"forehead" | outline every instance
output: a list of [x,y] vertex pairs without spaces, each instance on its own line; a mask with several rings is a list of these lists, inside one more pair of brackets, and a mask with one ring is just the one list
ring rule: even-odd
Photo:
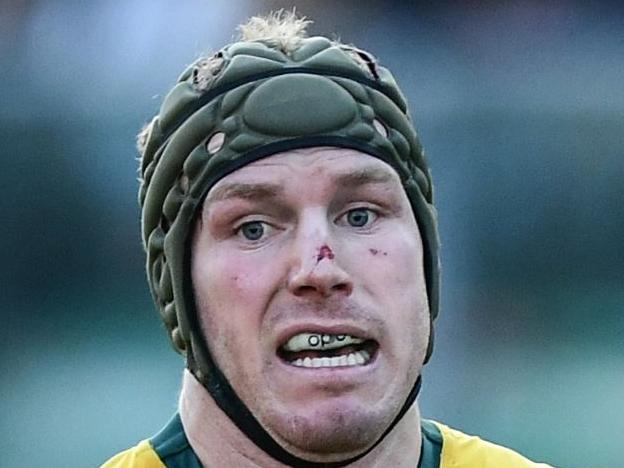
[[284,187],[288,185],[305,183],[323,186],[337,186],[344,187],[362,185],[369,183],[393,185],[401,188],[400,178],[397,173],[391,166],[377,158],[356,150],[342,148],[324,147],[315,147],[284,152],[267,157],[249,164],[224,177],[212,187],[208,194],[206,201],[215,201],[225,197],[229,191],[244,184],[257,184],[274,185]]

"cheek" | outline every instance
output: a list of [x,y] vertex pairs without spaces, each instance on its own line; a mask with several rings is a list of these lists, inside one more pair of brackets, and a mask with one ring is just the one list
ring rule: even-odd
[[400,291],[403,296],[408,291],[412,291],[416,288],[421,291],[420,285],[424,285],[424,275],[422,263],[422,250],[419,238],[410,233],[402,235],[396,234],[392,236],[382,237],[371,241],[359,252],[358,261],[367,267],[361,271],[366,271],[370,274],[375,275],[384,286],[395,292]]
[[247,262],[231,257],[227,258],[217,255],[211,255],[207,261],[204,257],[197,257],[194,262],[192,273],[200,324],[212,355],[221,369],[231,381],[237,381],[236,373],[237,363],[246,362],[244,356],[257,354],[257,344],[258,330],[263,310],[258,291],[254,289],[257,284],[253,270]]
[[256,326],[260,323],[267,301],[271,293],[270,280],[274,264],[268,259],[260,261],[249,255],[233,254],[229,252],[213,252],[195,256],[192,270],[193,280],[196,295],[198,300],[199,312],[204,322],[210,322],[212,332],[222,333],[233,327]]
[[402,356],[407,350],[411,356],[413,352],[421,353],[427,343],[429,332],[429,313],[422,259],[422,249],[419,236],[410,231],[397,230],[393,235],[371,241],[362,249],[360,261],[367,264],[366,269],[361,269],[368,277],[366,279],[374,290],[374,296],[379,298],[388,314],[393,314],[393,320],[389,320],[388,324],[393,330],[392,335],[398,338],[396,345],[402,349],[395,350]]

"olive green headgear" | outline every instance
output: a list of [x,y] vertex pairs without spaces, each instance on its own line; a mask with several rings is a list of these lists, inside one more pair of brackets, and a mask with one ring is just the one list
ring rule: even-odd
[[[437,315],[439,302],[439,245],[431,179],[421,146],[409,116],[405,99],[389,71],[378,65],[368,53],[319,37],[303,38],[297,48],[286,53],[264,41],[238,42],[227,46],[210,59],[201,59],[188,68],[165,99],[146,136],[141,166],[142,180],[140,199],[142,210],[142,233],[147,255],[147,272],[152,295],[176,349],[186,356],[188,367],[218,401],[227,383],[212,359],[198,324],[190,276],[190,240],[196,216],[207,192],[222,177],[251,162],[276,153],[304,147],[327,146],[355,149],[385,161],[399,174],[417,220],[424,247],[424,265],[431,323]],[[212,135],[224,133],[224,143],[213,155],[207,145]],[[433,344],[432,328],[426,361],[430,356]]]

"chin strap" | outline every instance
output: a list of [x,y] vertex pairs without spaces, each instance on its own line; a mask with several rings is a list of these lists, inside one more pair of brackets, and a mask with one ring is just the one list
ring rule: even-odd
[[187,367],[209,392],[218,406],[253,443],[273,458],[286,465],[304,468],[336,468],[348,465],[365,456],[375,448],[392,430],[413,404],[420,390],[422,382],[421,376],[419,375],[405,402],[392,422],[374,444],[358,455],[343,461],[323,463],[306,460],[292,454],[279,445],[261,425],[231,387],[226,378],[210,357],[211,372],[202,379],[202,373],[197,372],[195,363],[189,360]]

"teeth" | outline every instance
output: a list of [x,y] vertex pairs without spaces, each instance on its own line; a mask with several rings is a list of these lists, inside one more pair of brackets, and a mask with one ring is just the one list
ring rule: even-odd
[[359,353],[355,355],[356,363],[356,364],[360,365],[364,364],[365,360],[364,356],[360,353]]
[[352,366],[357,365],[357,361],[354,353],[352,353],[347,356],[347,365]]
[[370,354],[366,351],[362,350],[357,352],[351,353],[347,355],[337,356],[332,357],[312,358],[308,357],[304,358],[299,358],[291,362],[290,364],[298,367],[312,368],[327,367],[348,367],[364,365],[370,361]]
[[349,345],[359,344],[364,342],[364,340],[350,335],[343,334],[339,335],[310,333],[301,333],[292,337],[283,347],[285,351],[292,352],[297,352],[307,350],[323,350],[334,349]]

